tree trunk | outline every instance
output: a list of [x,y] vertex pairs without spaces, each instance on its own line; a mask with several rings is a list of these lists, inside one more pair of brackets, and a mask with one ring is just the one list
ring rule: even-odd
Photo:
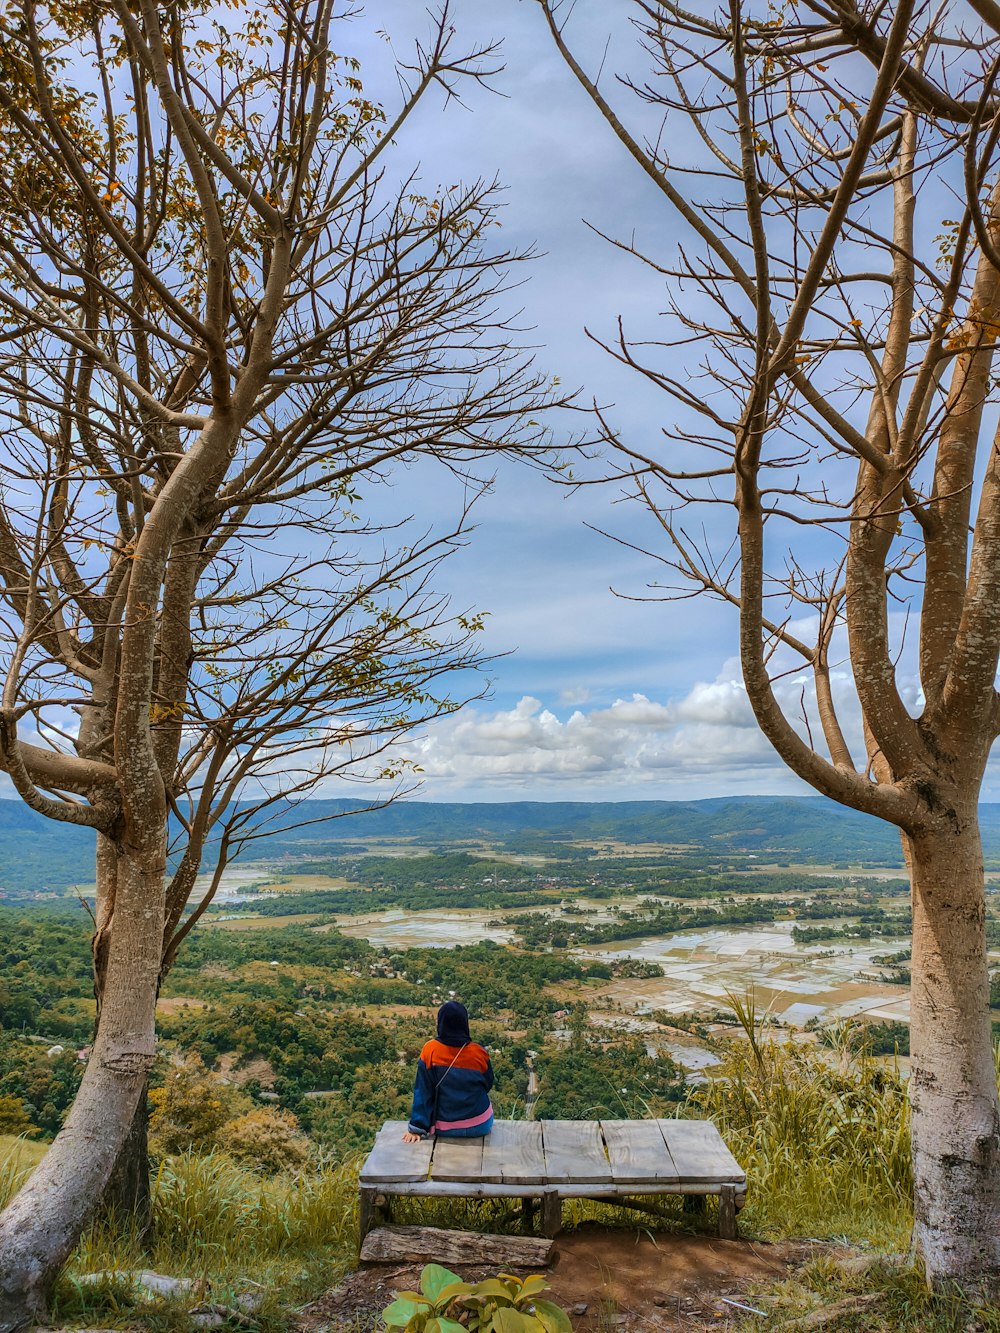
[[952,830],[909,840],[913,904],[913,948],[911,1018],[911,1065],[912,1143],[915,1189],[915,1243],[932,1286],[951,1281],[992,1298],[1000,1294],[1000,1119],[991,1035],[986,947],[983,861],[975,795],[959,805]]
[[134,1228],[140,1240],[144,1242],[150,1237],[152,1230],[152,1206],[148,1146],[148,1078],[140,1094],[128,1135],[116,1162],[102,1200],[102,1210],[111,1221],[121,1226]]
[[[122,1224],[132,1223],[144,1241],[151,1232],[151,1196],[149,1182],[147,1085],[140,1094],[129,1133],[115,1165],[101,1204],[102,1213]],[[118,873],[118,849],[109,837],[100,833],[97,838],[96,861],[97,887],[94,936],[92,942],[95,999],[97,1003],[95,1038],[100,1025],[104,993],[107,983],[108,952],[112,936]]]
[[164,826],[120,850],[115,911],[99,1030],[80,1089],[64,1125],[39,1166],[0,1218],[0,1333],[44,1320],[50,1288],[107,1185],[132,1126],[154,1056],[154,1020],[164,921]]

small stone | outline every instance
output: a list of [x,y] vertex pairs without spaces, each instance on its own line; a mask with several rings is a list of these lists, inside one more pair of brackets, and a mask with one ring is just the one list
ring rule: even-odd
[[121,1282],[141,1287],[144,1291],[157,1295],[165,1296],[187,1293],[204,1284],[197,1284],[188,1278],[178,1278],[157,1273],[151,1270],[132,1271],[126,1270],[103,1270],[82,1275],[78,1280],[82,1284],[91,1285],[103,1282]]
[[667,1297],[661,1295],[653,1297],[653,1305],[659,1307],[665,1307],[668,1305],[669,1301]]
[[894,1254],[860,1253],[837,1260],[837,1267],[843,1274],[851,1276],[864,1276],[877,1266],[897,1267],[905,1263],[905,1256]]
[[192,1279],[171,1277],[148,1270],[144,1270],[130,1275],[137,1284],[149,1291],[162,1295],[171,1295],[190,1291],[194,1285]]
[[586,1302],[581,1302],[571,1307],[570,1313],[573,1315],[578,1316],[585,1315],[589,1307]]
[[253,1314],[259,1311],[264,1301],[264,1292],[246,1292],[236,1295],[234,1303],[244,1314]]
[[189,1315],[191,1323],[200,1328],[218,1328],[223,1326],[226,1322],[225,1318],[220,1314],[214,1311],[209,1312],[203,1312],[193,1313]]

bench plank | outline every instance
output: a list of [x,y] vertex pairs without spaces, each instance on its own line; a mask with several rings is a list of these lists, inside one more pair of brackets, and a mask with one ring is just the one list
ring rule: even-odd
[[745,1186],[745,1174],[725,1144],[717,1128],[709,1121],[687,1121],[670,1119],[657,1121],[680,1180],[689,1184],[703,1184],[718,1186],[727,1183],[739,1183]]
[[545,1178],[545,1161],[543,1149],[541,1123],[534,1121],[495,1121],[491,1133],[485,1138],[480,1179],[485,1183],[528,1184],[536,1185]]
[[431,1181],[439,1182],[479,1182],[481,1178],[484,1138],[480,1137],[466,1138],[440,1138],[435,1140],[430,1172]]
[[361,1170],[360,1181],[362,1185],[373,1185],[392,1182],[427,1181],[431,1160],[433,1141],[426,1139],[414,1144],[402,1143],[402,1135],[407,1129],[407,1122],[387,1121],[379,1131],[372,1149]]
[[678,1173],[658,1124],[653,1121],[603,1120],[600,1123],[606,1146],[613,1179],[617,1184],[628,1185],[680,1183]]
[[542,1137],[545,1160],[545,1180],[558,1187],[565,1183],[611,1182],[613,1178],[598,1121],[542,1120]]
[[[526,1197],[540,1198],[549,1193],[555,1194],[564,1199],[582,1198],[619,1199],[626,1193],[640,1193],[652,1195],[697,1195],[718,1193],[721,1185],[710,1182],[668,1182],[662,1185],[654,1181],[644,1184],[641,1190],[634,1186],[625,1186],[613,1182],[577,1181],[519,1183],[461,1182],[441,1182],[429,1180],[414,1182],[389,1181],[366,1187],[374,1193],[394,1196],[440,1198],[499,1198],[522,1199]],[[730,1181],[737,1189],[737,1196],[742,1198],[743,1185]]]

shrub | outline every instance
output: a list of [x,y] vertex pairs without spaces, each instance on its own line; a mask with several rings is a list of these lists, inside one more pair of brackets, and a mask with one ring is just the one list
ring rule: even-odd
[[298,1120],[291,1112],[270,1107],[258,1107],[226,1123],[218,1133],[218,1144],[234,1159],[265,1175],[301,1170],[309,1159],[309,1141],[301,1131]]
[[41,1132],[32,1121],[29,1108],[22,1098],[11,1094],[0,1094],[0,1134],[16,1137],[23,1135],[31,1137]]
[[220,1083],[209,1071],[198,1055],[189,1055],[183,1062],[172,1066],[167,1073],[162,1087],[152,1090],[149,1099],[153,1109],[150,1121],[150,1145],[153,1152],[161,1157],[216,1145],[218,1134],[223,1125],[253,1109],[252,1100],[239,1090]]
[[406,1120],[410,1113],[414,1073],[413,1065],[385,1061],[360,1069],[353,1085],[319,1098],[303,1101],[300,1110],[311,1137],[325,1149],[335,1150],[338,1156],[353,1152],[367,1152],[382,1123],[391,1119]]

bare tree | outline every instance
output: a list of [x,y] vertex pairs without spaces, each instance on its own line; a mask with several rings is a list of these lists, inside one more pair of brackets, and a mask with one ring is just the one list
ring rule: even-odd
[[[46,817],[94,828],[98,847],[94,962],[100,1021],[78,1100],[42,1164],[0,1219],[0,1329],[14,1328],[43,1313],[48,1287],[105,1187],[131,1127],[154,1055],[154,1005],[163,974],[215,891],[227,859],[270,821],[309,818],[288,811],[322,779],[353,774],[405,780],[388,747],[413,726],[454,706],[441,678],[476,663],[477,615],[454,612],[432,586],[437,564],[465,540],[468,504],[485,485],[475,466],[500,448],[528,455],[545,444],[533,412],[547,400],[499,310],[508,259],[484,241],[496,219],[496,188],[486,183],[423,192],[392,163],[398,133],[427,95],[490,74],[491,50],[456,53],[447,8],[433,22],[430,39],[399,72],[401,99],[390,120],[363,93],[356,62],[338,53],[351,38],[335,0],[292,0],[267,8],[111,0],[54,6],[23,0],[0,16],[0,450],[0,569],[4,670],[0,720],[0,763],[22,800]],[[448,469],[460,512],[448,529],[408,522],[378,497],[411,464]],[[191,897],[209,849],[209,887]],[[181,832],[168,858],[168,819]]]
[[621,440],[605,417],[605,434],[628,490],[647,508],[658,537],[645,544],[664,569],[649,596],[714,596],[738,609],[743,679],[757,722],[783,761],[818,792],[898,826],[913,883],[911,1074],[916,1244],[930,1279],[1000,1293],[1000,1127],[989,1015],[983,862],[977,810],[985,766],[1000,724],[996,679],[1000,638],[1000,457],[997,450],[995,348],[1000,326],[1000,9],[990,0],[927,7],[834,0],[687,8],[667,0],[636,0],[631,13],[638,60],[618,82],[588,72],[573,46],[560,4],[538,0],[553,42],[611,131],[658,191],[676,244],[654,250],[621,240],[668,292],[667,333],[639,345],[621,327],[606,349],[669,396],[672,414],[658,444]]

